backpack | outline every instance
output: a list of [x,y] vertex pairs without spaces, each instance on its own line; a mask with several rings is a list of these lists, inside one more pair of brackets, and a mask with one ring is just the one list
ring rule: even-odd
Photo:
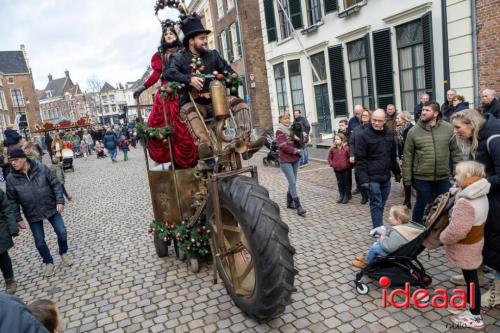
[[428,231],[428,235],[423,242],[423,246],[429,249],[435,249],[443,245],[439,239],[440,233],[449,225],[449,214],[454,204],[455,198],[448,192],[437,196],[433,203],[428,205],[425,210],[424,221],[425,226]]

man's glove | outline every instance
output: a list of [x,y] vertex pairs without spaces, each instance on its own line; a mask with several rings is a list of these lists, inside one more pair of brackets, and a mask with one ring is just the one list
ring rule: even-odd
[[142,85],[136,89],[133,93],[133,97],[134,99],[138,99],[141,93],[147,89],[144,85]]
[[369,187],[369,183],[364,183],[360,185],[360,188],[363,192],[368,193],[370,189]]
[[400,174],[397,174],[393,177],[395,177],[395,181],[398,183],[400,183],[402,178]]

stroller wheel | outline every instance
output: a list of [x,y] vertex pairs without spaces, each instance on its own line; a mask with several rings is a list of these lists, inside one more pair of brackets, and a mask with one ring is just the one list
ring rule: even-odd
[[428,275],[424,275],[422,278],[420,285],[424,288],[430,286],[432,282],[432,278]]
[[369,286],[363,283],[356,283],[356,288],[357,292],[361,295],[364,295],[368,293],[369,291]]
[[276,160],[274,163],[277,168],[281,167],[280,166],[280,164],[279,160]]
[[264,157],[263,160],[263,165],[267,167],[268,165],[269,167],[269,163],[266,157]]

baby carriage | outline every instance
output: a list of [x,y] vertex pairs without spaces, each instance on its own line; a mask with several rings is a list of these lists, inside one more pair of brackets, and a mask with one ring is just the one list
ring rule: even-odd
[[61,150],[62,162],[62,167],[64,172],[67,170],[71,170],[74,172],[73,160],[74,156],[73,150],[69,148],[65,148]]
[[426,207],[424,221],[426,228],[419,236],[388,255],[384,257],[378,257],[373,262],[356,274],[355,284],[357,292],[362,295],[369,293],[369,286],[361,281],[365,275],[372,279],[377,281],[382,277],[388,277],[391,282],[391,287],[399,287],[404,286],[407,281],[412,286],[417,286],[422,288],[426,288],[432,283],[432,279],[425,271],[424,267],[417,257],[425,248],[432,249],[439,247],[441,245],[438,239],[439,233],[445,228],[448,223],[448,214],[453,206],[454,202],[454,198],[448,192],[437,197],[432,204]]
[[275,165],[273,166],[279,167],[280,165],[279,159],[278,144],[270,134],[266,134],[265,137],[266,137],[266,141],[265,145],[269,150],[268,154],[263,159],[263,165],[265,166],[269,166],[273,164]]

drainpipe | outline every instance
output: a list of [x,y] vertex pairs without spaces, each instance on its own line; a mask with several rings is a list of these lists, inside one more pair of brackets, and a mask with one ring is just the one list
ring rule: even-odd
[[447,19],[447,8],[446,4],[447,0],[441,0],[442,22],[442,27],[443,49],[443,68],[444,72],[443,73],[444,92],[445,102],[446,100],[447,92],[450,88],[450,79],[449,56],[448,34]]
[[477,20],[476,15],[477,15],[476,11],[475,0],[471,0],[471,16],[472,34],[473,66],[474,88],[474,104],[477,109],[479,105],[480,98],[479,100],[479,80],[478,65],[477,42]]

